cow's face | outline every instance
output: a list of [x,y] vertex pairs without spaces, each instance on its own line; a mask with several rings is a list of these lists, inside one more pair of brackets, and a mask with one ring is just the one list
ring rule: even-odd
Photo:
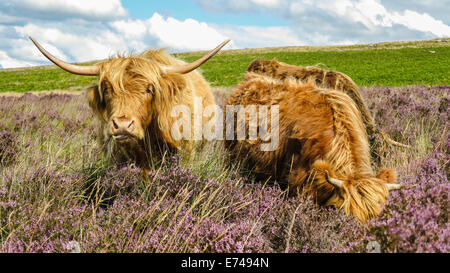
[[356,183],[361,181],[345,181],[344,186],[340,189],[335,189],[335,194],[327,201],[327,205],[331,205],[335,207],[344,209],[347,215],[352,215],[359,219],[361,222],[365,222],[370,219],[377,217],[381,213],[382,207],[385,202],[385,199],[387,192],[366,192],[368,187],[362,187]]
[[327,205],[331,205],[337,208],[343,208],[347,215],[352,215],[358,218],[361,222],[365,222],[368,220],[379,216],[386,201],[389,189],[386,182],[375,177],[370,176],[368,177],[354,177],[350,180],[344,181],[341,187],[335,187],[335,192],[331,198],[327,201]]
[[121,82],[122,87],[107,77],[102,77],[98,85],[88,89],[88,98],[89,104],[93,110],[104,124],[104,135],[107,139],[112,138],[119,142],[133,140],[141,140],[145,137],[145,132],[152,119],[152,102],[155,92],[155,83],[150,81],[142,76],[125,73]]
[[94,112],[103,124],[103,134],[106,140],[115,139],[116,142],[125,142],[135,140],[143,140],[147,129],[150,125],[153,119],[157,119],[162,106],[171,104],[167,103],[178,96],[185,88],[185,77],[179,73],[171,73],[163,72],[161,68],[153,62],[141,59],[123,58],[121,59],[113,59],[101,65],[101,69],[99,79],[99,84],[88,89],[88,98],[89,104]]

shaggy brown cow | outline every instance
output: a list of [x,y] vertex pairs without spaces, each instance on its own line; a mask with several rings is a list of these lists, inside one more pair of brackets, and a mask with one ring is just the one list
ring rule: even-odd
[[[305,83],[292,78],[281,80],[259,74],[247,72],[245,79],[229,97],[227,101],[227,105],[265,105],[269,107],[279,106],[279,147],[273,151],[261,151],[259,144],[263,143],[260,135],[256,141],[246,140],[230,140],[225,142],[226,147],[234,158],[242,159],[260,175],[274,178],[281,182],[287,182],[291,193],[306,194],[313,197],[320,204],[343,208],[346,213],[354,215],[363,222],[379,215],[390,189],[398,189],[400,185],[394,184],[395,172],[390,169],[382,169],[376,177],[372,170],[367,135],[360,114],[353,100],[348,96],[340,91],[318,88],[314,82]],[[244,123],[248,124],[249,117],[245,116]]]
[[[88,88],[87,95],[89,104],[101,124],[98,135],[98,139],[109,157],[116,161],[134,160],[146,170],[155,155],[184,148],[189,152],[192,148],[192,142],[185,139],[175,139],[171,131],[173,125],[180,117],[172,117],[171,111],[175,105],[183,105],[189,108],[193,120],[194,97],[200,98],[204,107],[215,103],[208,83],[199,72],[193,71],[218,52],[229,40],[224,42],[202,58],[192,63],[188,64],[171,56],[163,50],[149,50],[141,54],[126,57],[120,56],[114,57],[91,66],[80,66],[69,64],[55,58],[30,37],[39,50],[50,60],[62,69],[74,74],[94,76],[99,76],[98,86]],[[194,130],[194,127],[191,131],[191,137]],[[203,122],[208,122],[204,117]]]
[[247,71],[269,76],[278,79],[283,80],[289,77],[292,77],[303,82],[314,81],[318,87],[323,88],[343,91],[346,94],[354,101],[360,113],[368,135],[372,135],[377,138],[371,138],[371,148],[373,155],[377,157],[381,155],[380,149],[382,148],[379,144],[384,143],[407,148],[410,146],[393,141],[385,132],[378,130],[373,118],[365,103],[360,91],[358,87],[352,79],[347,75],[341,72],[325,70],[317,67],[307,67],[291,65],[275,60],[254,60],[249,66]]

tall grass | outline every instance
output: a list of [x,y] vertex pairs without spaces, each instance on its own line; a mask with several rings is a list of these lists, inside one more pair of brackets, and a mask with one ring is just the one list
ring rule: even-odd
[[[274,182],[256,181],[251,173],[244,173],[237,162],[231,162],[221,142],[209,142],[198,150],[191,161],[185,162],[176,156],[169,156],[157,163],[147,177],[132,164],[118,166],[112,165],[104,158],[95,139],[97,124],[83,96],[55,95],[38,96],[27,94],[21,97],[0,97],[0,106],[0,252],[304,252],[365,252],[369,241],[377,241],[385,252],[448,252],[450,243],[448,166],[450,145],[448,105],[450,86],[411,86],[402,88],[376,87],[362,89],[377,123],[396,140],[412,145],[412,149],[385,147],[380,167],[393,167],[397,169],[400,183],[419,186],[409,187],[392,194],[382,216],[364,226],[338,209],[319,207],[309,200],[298,197],[288,197]],[[218,101],[223,101],[224,92],[217,92]]]

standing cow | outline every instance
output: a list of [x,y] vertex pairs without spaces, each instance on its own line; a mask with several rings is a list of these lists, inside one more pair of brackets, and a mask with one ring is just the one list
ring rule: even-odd
[[[86,91],[89,104],[101,124],[98,135],[99,142],[109,157],[116,161],[125,161],[131,159],[146,170],[154,156],[169,151],[176,151],[184,148],[189,152],[192,148],[192,138],[183,139],[175,138],[172,133],[172,126],[180,118],[172,115],[173,106],[184,105],[190,110],[191,122],[193,119],[194,97],[200,98],[203,107],[214,104],[214,99],[208,83],[199,72],[193,71],[218,52],[229,40],[225,41],[209,53],[200,59],[188,64],[171,56],[164,50],[150,50],[138,55],[113,57],[92,66],[80,66],[67,63],[60,60],[53,56],[30,37],[38,49],[51,61],[61,68],[73,74],[99,77],[98,85],[91,87]],[[191,128],[191,137],[195,128]],[[203,124],[209,120],[203,119]]]
[[[240,105],[244,107],[251,105],[272,107],[277,104],[279,111],[278,124],[270,124],[272,132],[278,125],[279,145],[274,151],[262,151],[259,145],[264,142],[259,136],[257,140],[227,140],[225,145],[234,159],[242,159],[260,175],[277,179],[281,182],[287,182],[290,192],[312,196],[316,202],[322,205],[332,205],[339,208],[343,208],[346,213],[356,216],[360,221],[364,222],[379,215],[384,204],[389,190],[401,188],[395,181],[395,171],[383,168],[377,176],[373,173],[366,130],[355,102],[348,96],[340,91],[318,88],[314,81],[306,83],[290,78],[282,80],[255,73],[247,72],[244,80],[228,98],[227,105]],[[248,124],[249,115],[241,115],[242,122]],[[238,133],[235,128],[235,138]]]

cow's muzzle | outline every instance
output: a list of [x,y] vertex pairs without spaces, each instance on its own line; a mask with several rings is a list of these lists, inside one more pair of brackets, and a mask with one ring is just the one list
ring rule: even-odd
[[132,138],[134,138],[134,133],[136,126],[135,121],[126,117],[116,117],[111,119],[110,129],[113,137],[115,140],[120,141],[126,140]]

